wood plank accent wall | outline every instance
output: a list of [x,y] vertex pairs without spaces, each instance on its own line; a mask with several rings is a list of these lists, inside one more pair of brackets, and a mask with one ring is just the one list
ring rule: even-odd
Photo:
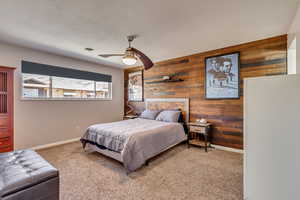
[[[192,55],[168,60],[156,63],[154,67],[144,72],[144,92],[145,98],[190,98],[190,121],[195,121],[196,118],[204,118],[213,123],[213,143],[224,146],[243,149],[243,78],[251,77],[281,75],[287,73],[287,35],[283,35],[275,37],[243,44],[220,49],[196,54]],[[241,80],[241,99],[227,100],[206,100],[204,92],[205,70],[205,57],[234,52],[240,51],[241,66],[240,70]],[[152,82],[170,74],[175,74],[177,78],[183,79],[183,82],[166,83],[157,83],[147,84],[147,82]],[[129,109],[126,105],[127,99],[127,85],[128,73],[134,71],[141,69],[141,67],[129,68],[124,70],[125,106],[125,112]],[[138,110],[144,110],[144,102],[129,102]]]

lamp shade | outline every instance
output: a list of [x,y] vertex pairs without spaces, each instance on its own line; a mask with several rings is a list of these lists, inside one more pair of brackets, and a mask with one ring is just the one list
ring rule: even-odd
[[127,65],[133,65],[137,62],[137,58],[135,56],[129,55],[125,55],[122,59],[123,63]]

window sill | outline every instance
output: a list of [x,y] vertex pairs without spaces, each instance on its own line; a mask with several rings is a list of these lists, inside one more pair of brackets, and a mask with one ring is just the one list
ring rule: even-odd
[[104,99],[88,98],[27,98],[23,97],[19,100],[24,101],[110,101],[113,99],[111,98]]

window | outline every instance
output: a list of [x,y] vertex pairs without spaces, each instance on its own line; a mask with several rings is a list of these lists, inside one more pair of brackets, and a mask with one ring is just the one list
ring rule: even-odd
[[23,74],[23,97],[43,98],[47,98],[50,97],[50,76],[39,75],[31,74]]
[[94,81],[77,79],[66,78],[58,77],[52,77],[52,97],[57,98],[95,98],[95,94]]
[[106,82],[96,82],[96,98],[109,98],[111,95],[111,84],[109,84]]
[[108,100],[112,98],[112,89],[111,76],[90,72],[81,71],[77,70],[58,67],[22,61],[22,98],[27,99],[103,99]]

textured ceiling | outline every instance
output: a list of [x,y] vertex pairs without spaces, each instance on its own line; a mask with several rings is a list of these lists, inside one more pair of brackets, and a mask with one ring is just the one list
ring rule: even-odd
[[[2,0],[0,8],[0,40],[50,52],[118,67],[124,67],[120,58],[104,59],[96,56],[101,53],[122,53],[127,46],[126,36],[130,34],[139,34],[138,38],[133,42],[133,46],[147,54],[154,62],[224,47],[286,33],[287,33],[296,12],[299,0],[188,0],[184,1],[178,0],[83,0]],[[88,52],[83,49],[88,46],[96,50],[92,52]]]

